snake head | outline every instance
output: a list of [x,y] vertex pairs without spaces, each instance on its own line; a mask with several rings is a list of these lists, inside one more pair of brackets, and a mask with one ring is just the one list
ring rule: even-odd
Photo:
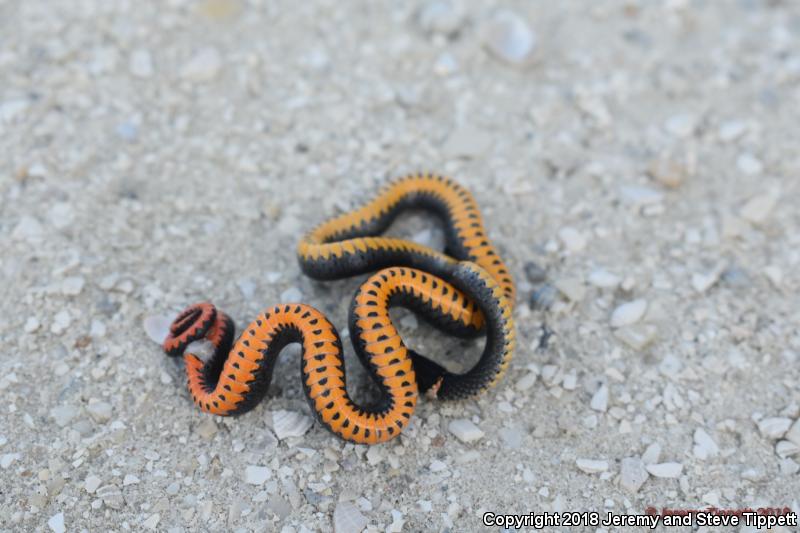
[[207,302],[203,302],[188,307],[177,316],[170,326],[169,333],[164,341],[162,346],[167,355],[174,356],[182,355],[187,346],[192,342],[203,339],[214,324],[217,317],[217,311],[213,304]]

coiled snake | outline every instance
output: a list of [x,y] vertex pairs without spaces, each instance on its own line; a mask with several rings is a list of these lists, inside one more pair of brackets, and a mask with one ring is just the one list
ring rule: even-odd
[[[174,321],[162,348],[171,356],[183,355],[192,399],[203,411],[220,415],[233,415],[249,411],[265,396],[278,355],[287,344],[297,342],[302,344],[302,383],[312,410],[323,425],[345,440],[363,444],[382,443],[399,435],[412,417],[420,391],[445,400],[471,397],[494,385],[506,370],[516,345],[512,314],[515,288],[509,271],[487,238],[478,207],[469,191],[448,178],[424,173],[402,177],[383,188],[376,198],[359,209],[331,219],[305,235],[298,245],[298,260],[304,273],[318,280],[331,280],[374,272],[357,290],[349,311],[349,330],[357,355],[380,389],[381,397],[376,405],[358,406],[347,393],[341,341],[335,327],[315,308],[301,303],[281,304],[265,311],[248,325],[234,344],[234,324],[230,317],[209,303],[196,304],[183,311]],[[487,339],[479,362],[465,374],[450,373],[439,364],[407,348],[388,315],[392,305],[409,308],[448,334],[470,338],[485,332]],[[446,245],[443,253],[404,239],[380,237],[401,211],[418,207],[437,214],[444,222]],[[214,347],[214,354],[205,362],[185,349],[191,342],[206,338]]]

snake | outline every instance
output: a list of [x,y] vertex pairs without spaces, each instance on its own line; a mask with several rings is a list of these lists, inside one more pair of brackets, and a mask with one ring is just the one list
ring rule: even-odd
[[[325,221],[304,235],[296,248],[301,271],[315,280],[325,281],[370,274],[357,289],[349,307],[348,329],[357,357],[379,389],[379,400],[360,406],[348,395],[342,344],[337,328],[318,309],[304,303],[284,303],[265,309],[235,338],[235,326],[231,317],[207,301],[187,307],[172,323],[162,348],[169,356],[183,356],[189,392],[194,403],[204,412],[219,415],[238,415],[251,410],[265,397],[279,355],[287,344],[301,344],[301,377],[306,398],[317,420],[334,434],[347,441],[359,444],[378,444],[395,438],[409,425],[420,395],[447,400],[459,400],[476,396],[498,383],[510,364],[516,342],[513,313],[515,286],[507,267],[487,237],[480,212],[470,191],[445,176],[417,173],[389,182],[374,198],[361,207]],[[405,307],[447,334],[465,338],[487,336],[479,361],[465,373],[453,373],[429,358],[407,347],[390,317],[390,308]],[[381,236],[401,212],[414,208],[431,212],[443,222],[446,246],[442,252],[409,240]],[[208,340],[214,351],[206,360],[191,352],[192,342]]]

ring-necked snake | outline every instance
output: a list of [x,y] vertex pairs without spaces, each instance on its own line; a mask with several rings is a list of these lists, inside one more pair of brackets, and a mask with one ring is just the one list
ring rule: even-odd
[[[384,188],[376,198],[361,208],[325,222],[306,235],[297,247],[301,269],[313,279],[330,280],[377,271],[358,288],[350,306],[349,329],[356,353],[382,392],[378,404],[367,407],[358,406],[348,396],[341,341],[335,328],[321,312],[305,304],[280,304],[260,314],[234,343],[234,322],[210,303],[194,304],[174,320],[163,346],[168,355],[184,355],[189,390],[195,403],[204,411],[221,415],[241,414],[253,408],[266,393],[278,355],[287,344],[297,342],[302,344],[302,381],[311,408],[324,426],[345,440],[363,444],[381,443],[396,437],[404,429],[414,411],[420,391],[445,399],[460,399],[475,395],[496,384],[509,364],[516,342],[512,315],[515,290],[510,274],[486,235],[476,203],[469,191],[446,177],[419,174],[398,179]],[[479,362],[465,374],[454,374],[405,346],[389,316],[391,306],[408,307],[448,334],[469,338],[486,332],[486,342]],[[413,207],[433,211],[444,222],[446,241],[444,254],[404,239],[380,237],[400,212]],[[205,338],[214,346],[214,354],[205,362],[185,350],[190,343]]]

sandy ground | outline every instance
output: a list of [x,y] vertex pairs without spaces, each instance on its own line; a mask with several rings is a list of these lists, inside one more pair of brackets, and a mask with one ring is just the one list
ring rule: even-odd
[[[263,0],[61,2],[0,0],[0,407],[0,531],[330,531],[336,519],[340,531],[481,531],[483,512],[589,511],[639,514],[648,508],[788,506],[800,511],[800,333],[800,214],[800,128],[800,8],[792,1],[546,2],[274,2]],[[210,298],[243,325],[269,304],[296,298],[322,309],[342,329],[357,279],[324,284],[302,277],[293,252],[300,234],[325,218],[363,202],[388,178],[419,169],[445,172],[471,188],[483,210],[487,226],[518,281],[518,352],[500,386],[478,399],[461,403],[423,402],[402,438],[371,449],[343,443],[308,420],[296,349],[283,355],[268,399],[244,417],[226,420],[201,414],[190,402],[179,362],[166,358],[141,327],[146,316],[174,313],[191,302]],[[456,367],[478,353],[481,345],[444,338],[406,313],[396,314],[411,345]],[[443,235],[431,218],[407,215],[392,231],[437,246]],[[368,398],[366,376],[348,350],[351,393]],[[574,530],[629,530],[588,526]]]

